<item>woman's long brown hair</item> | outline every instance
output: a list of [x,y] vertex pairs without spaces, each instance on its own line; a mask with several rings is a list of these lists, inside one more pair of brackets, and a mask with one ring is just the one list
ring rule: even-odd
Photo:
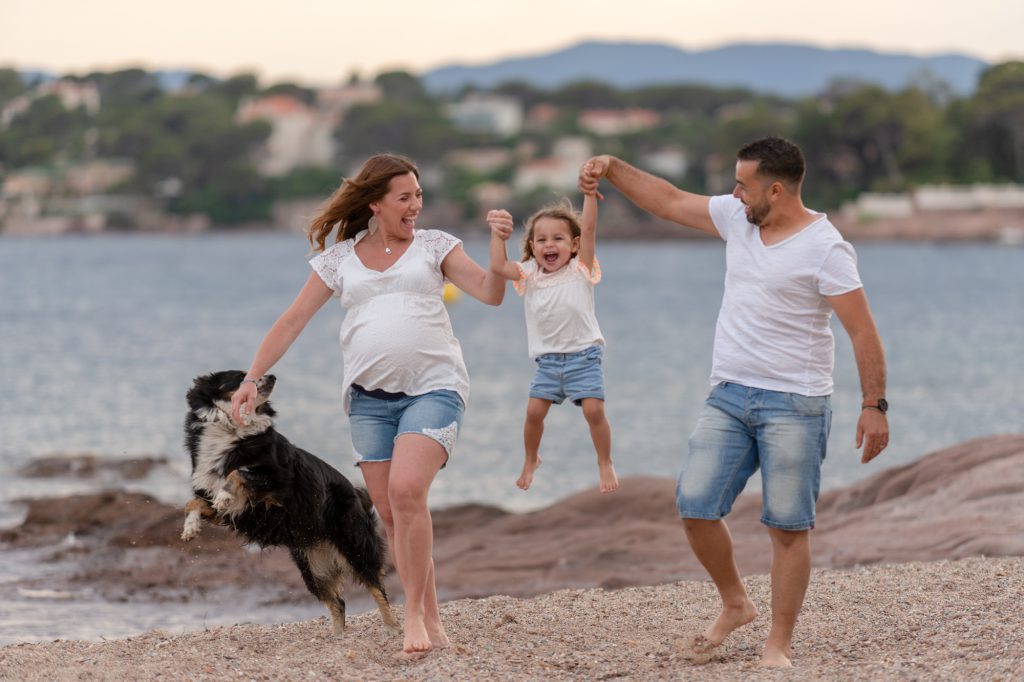
[[373,213],[369,205],[387,195],[391,178],[409,173],[419,179],[418,169],[413,161],[403,156],[391,154],[378,154],[365,161],[355,178],[344,179],[340,186],[323,206],[319,215],[312,221],[307,233],[311,245],[316,252],[324,251],[327,237],[337,228],[338,232],[335,241],[342,241],[353,237],[367,227],[368,222]]

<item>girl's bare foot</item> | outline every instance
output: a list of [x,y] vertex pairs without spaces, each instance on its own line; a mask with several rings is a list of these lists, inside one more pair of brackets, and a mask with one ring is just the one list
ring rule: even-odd
[[516,483],[519,488],[523,490],[527,490],[532,482],[534,472],[541,465],[541,459],[538,457],[533,460],[527,459],[524,463],[523,469],[519,478]]
[[600,493],[607,493],[615,491],[619,488],[619,483],[613,466],[610,462],[606,465],[599,465],[600,489]]

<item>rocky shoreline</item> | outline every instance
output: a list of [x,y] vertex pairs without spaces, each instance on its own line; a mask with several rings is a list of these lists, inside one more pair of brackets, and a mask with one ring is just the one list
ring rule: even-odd
[[567,589],[527,600],[504,596],[446,602],[441,611],[454,645],[414,663],[399,662],[393,654],[401,647],[401,633],[383,625],[375,613],[351,617],[348,631],[341,638],[332,637],[327,619],[269,626],[242,625],[174,636],[157,631],[124,640],[11,645],[0,649],[0,679],[7,680],[365,680],[731,680],[800,678],[858,680],[957,679],[1014,680],[1024,676],[1024,624],[1018,596],[1024,592],[1024,558],[976,559],[877,566],[845,571],[815,569],[794,640],[794,672],[768,671],[756,667],[768,620],[769,588],[767,575],[752,576],[745,581],[761,614],[754,623],[734,633],[710,663],[694,667],[679,656],[678,641],[689,632],[700,631],[715,612],[716,599],[710,583],[694,581],[617,590]]
[[[384,654],[401,641],[371,613],[355,616],[345,639],[333,640],[323,619],[290,625],[248,625],[173,636],[158,632],[102,643],[16,644],[0,648],[0,679],[113,679],[120,664],[124,676],[151,679],[213,679],[240,672],[252,679],[311,679],[304,670],[334,679],[452,678],[507,679],[690,678],[672,652],[672,637],[696,628],[714,612],[714,592],[688,548],[674,511],[673,480],[639,477],[625,479],[614,497],[586,491],[535,512],[518,514],[478,504],[434,510],[437,581],[457,646],[414,668],[397,667]],[[1004,435],[966,442],[821,496],[817,529],[812,534],[816,571],[801,628],[808,628],[796,655],[818,675],[844,678],[962,676],[982,670],[990,680],[1023,669],[1019,607],[1024,551],[1024,435]],[[180,541],[182,511],[143,494],[113,489],[99,493],[27,500],[24,523],[0,533],[0,552],[34,550],[48,569],[18,581],[18,589],[89,593],[102,599],[158,609],[161,603],[230,600],[242,590],[260,594],[259,604],[311,601],[287,555],[277,550],[252,552],[222,528],[208,526],[193,544]],[[759,521],[759,496],[745,495],[729,518],[740,565],[766,614],[770,544]],[[140,475],[161,462],[92,463],[36,462],[22,475],[83,476],[120,471],[125,479]],[[717,668],[716,679],[748,675],[767,621],[763,616]],[[921,610],[919,630],[908,630],[899,610]],[[999,649],[1009,622],[1015,622],[1015,649]],[[137,656],[154,665],[131,674]],[[393,574],[386,583],[393,596],[401,593]],[[878,618],[889,619],[876,634],[868,624]],[[939,646],[944,627],[955,642]],[[964,611],[959,620],[949,618],[950,609]]]

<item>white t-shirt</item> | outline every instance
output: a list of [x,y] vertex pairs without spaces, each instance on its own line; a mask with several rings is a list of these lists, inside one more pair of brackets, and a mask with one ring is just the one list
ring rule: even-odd
[[354,245],[368,234],[364,230],[351,239],[336,243],[310,260],[311,266],[339,300],[346,312],[339,333],[343,359],[343,401],[345,412],[349,411],[349,387],[354,383],[366,388],[417,395],[440,389],[454,390],[468,405],[469,381],[459,342],[454,336],[443,298],[444,277],[441,271],[442,260],[462,241],[440,230],[416,230],[407,251],[387,270],[379,272],[366,267],[355,253]]
[[829,323],[833,310],[824,297],[844,294],[862,287],[857,268],[855,251],[823,214],[809,212],[817,218],[799,232],[776,244],[764,246],[758,227],[748,222],[742,202],[729,195],[711,197],[708,210],[716,228],[726,243],[726,270],[724,294],[716,328],[711,383],[732,382],[751,387],[814,396],[830,395],[833,389],[834,339]]
[[600,266],[595,256],[593,271],[589,272],[576,255],[560,269],[552,273],[545,272],[534,259],[516,263],[521,278],[513,283],[518,294],[523,296],[529,356],[534,359],[546,353],[571,353],[581,351],[593,345],[605,343],[595,315],[594,286],[601,278]]

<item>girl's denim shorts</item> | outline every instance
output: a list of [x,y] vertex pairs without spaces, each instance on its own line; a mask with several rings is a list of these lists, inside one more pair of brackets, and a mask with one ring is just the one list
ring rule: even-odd
[[379,398],[368,395],[353,388],[350,392],[350,427],[355,463],[388,461],[392,459],[394,444],[399,435],[411,433],[424,435],[440,443],[449,458],[453,454],[465,409],[461,398],[455,391],[444,389],[432,391],[422,395],[391,398]]
[[593,345],[579,352],[567,353],[547,353],[536,358],[537,368],[529,390],[529,396],[560,404],[567,399],[579,406],[584,398],[605,399],[603,370],[602,365],[604,348],[600,345]]

